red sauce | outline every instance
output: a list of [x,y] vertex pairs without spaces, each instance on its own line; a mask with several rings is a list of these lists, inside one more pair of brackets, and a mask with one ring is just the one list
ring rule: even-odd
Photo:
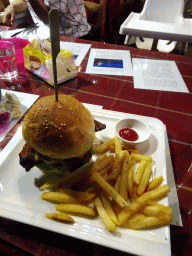
[[9,112],[3,112],[5,113],[1,113],[0,116],[0,125],[4,125],[8,123],[10,119],[11,115]]
[[133,129],[129,128],[124,128],[120,130],[119,133],[120,137],[128,141],[135,141],[137,140],[139,136],[138,135]]

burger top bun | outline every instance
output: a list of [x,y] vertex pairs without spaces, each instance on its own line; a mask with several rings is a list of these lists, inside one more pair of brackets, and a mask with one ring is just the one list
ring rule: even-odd
[[85,108],[83,104],[71,96],[61,94],[58,98],[58,102],[55,101],[55,95],[44,97],[37,101],[24,117],[22,128],[23,137],[28,144],[36,151],[52,158],[63,159],[67,159],[75,157],[82,157],[91,147],[95,137],[95,129],[94,120],[89,110]]

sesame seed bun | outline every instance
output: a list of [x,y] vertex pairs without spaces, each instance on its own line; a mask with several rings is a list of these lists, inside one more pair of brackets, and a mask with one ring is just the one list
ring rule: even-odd
[[60,94],[58,103],[55,100],[55,95],[44,97],[37,101],[25,116],[22,125],[22,132],[24,140],[37,152],[52,158],[63,159],[67,159],[75,157],[82,157],[91,147],[95,137],[95,129],[94,120],[89,110],[85,108],[83,104],[71,96]]

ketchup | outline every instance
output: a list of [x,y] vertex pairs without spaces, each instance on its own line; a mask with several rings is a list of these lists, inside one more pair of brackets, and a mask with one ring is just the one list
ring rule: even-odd
[[0,125],[4,125],[10,121],[11,115],[9,112],[3,112],[5,113],[1,113],[0,116]]
[[129,128],[124,128],[120,130],[119,133],[120,137],[128,141],[135,141],[137,140],[139,136],[138,135],[133,129]]

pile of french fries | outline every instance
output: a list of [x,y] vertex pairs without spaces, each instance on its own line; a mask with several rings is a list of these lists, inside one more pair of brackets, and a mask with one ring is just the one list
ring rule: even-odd
[[44,214],[46,217],[54,220],[67,222],[71,223],[75,222],[73,215],[78,215],[89,218],[100,217],[108,231],[113,232],[119,227],[127,228],[137,230],[142,229],[156,228],[171,224],[173,220],[171,208],[157,202],[165,197],[170,190],[167,185],[161,185],[164,179],[163,176],[154,177],[153,172],[153,161],[152,157],[140,154],[136,148],[131,147],[125,148],[121,143],[118,137],[114,137],[98,146],[95,150],[97,158],[89,170],[79,173],[74,172],[60,179],[52,180],[41,187],[41,190],[47,189],[50,191],[42,193],[41,198],[49,202],[56,204],[55,209],[57,212]]

